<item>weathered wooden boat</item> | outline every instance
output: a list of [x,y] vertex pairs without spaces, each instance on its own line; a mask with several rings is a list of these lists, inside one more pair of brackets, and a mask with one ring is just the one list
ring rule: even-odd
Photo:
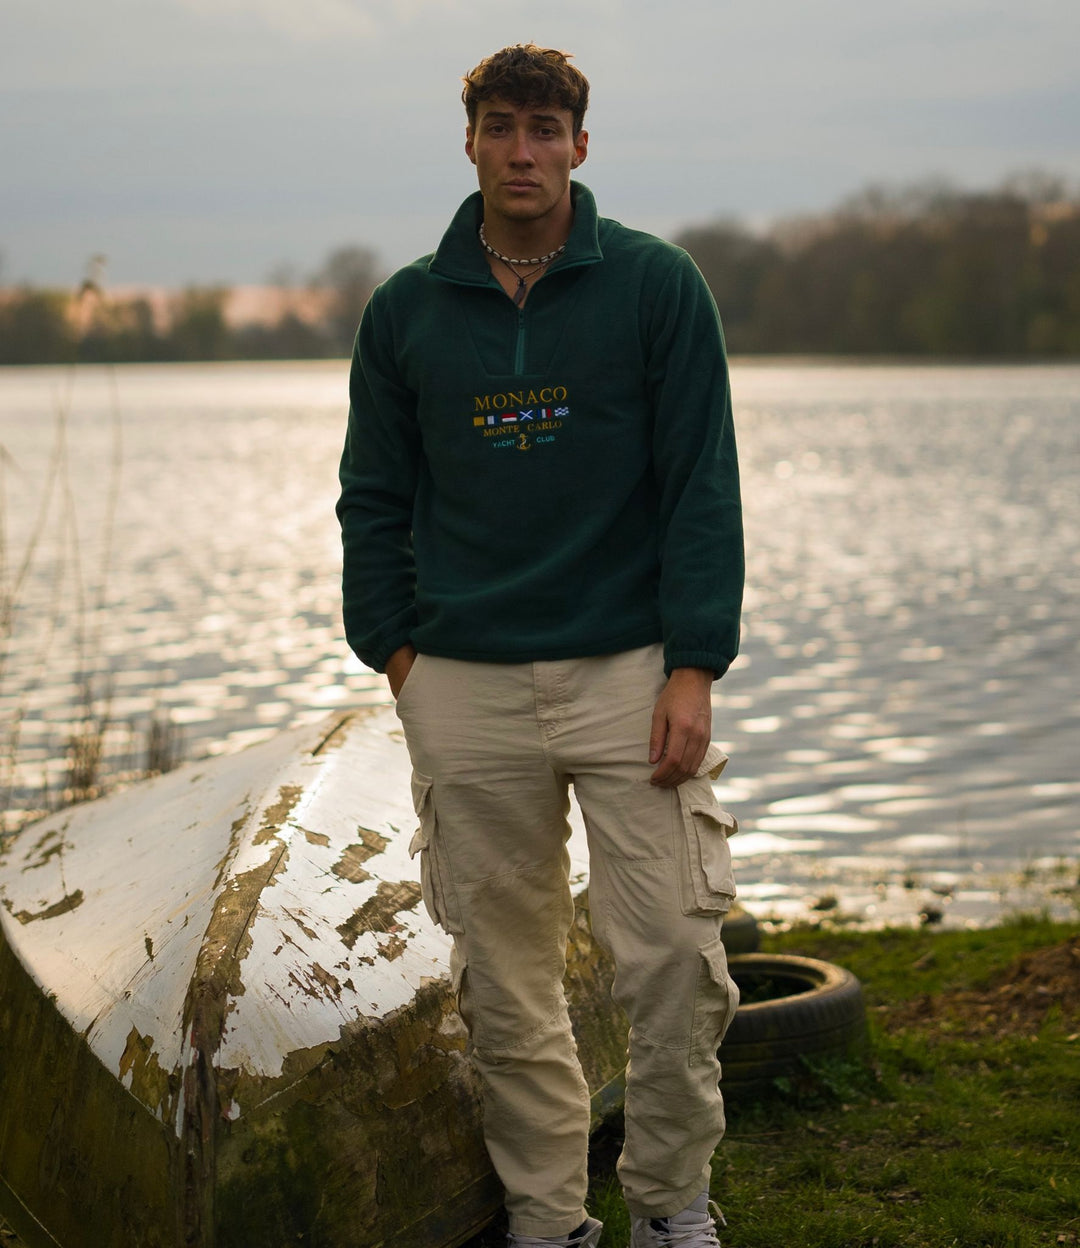
[[[97,802],[63,811],[22,831],[0,860],[0,1211],[32,1248],[276,1248],[296,1244],[333,1248],[459,1244],[485,1222],[502,1199],[480,1139],[479,1091],[467,1061],[448,971],[449,940],[426,915],[408,850],[413,828],[408,757],[392,710],[342,715],[320,727],[292,730],[235,756],[190,765]],[[597,1120],[620,1104],[625,1027],[609,996],[610,966],[592,941],[587,920],[586,874],[578,834],[572,843],[578,908],[569,948],[568,995]]]

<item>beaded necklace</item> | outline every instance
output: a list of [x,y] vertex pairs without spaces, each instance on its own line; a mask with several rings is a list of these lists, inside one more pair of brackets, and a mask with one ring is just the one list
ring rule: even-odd
[[[517,280],[518,284],[512,298],[515,305],[520,307],[524,301],[527,291],[526,281],[541,272],[548,264],[565,250],[566,242],[546,255],[525,259],[515,259],[507,256],[498,251],[489,244],[485,236],[483,222],[478,229],[480,241],[487,252],[507,266]],[[518,273],[515,267],[535,266],[523,275]]]

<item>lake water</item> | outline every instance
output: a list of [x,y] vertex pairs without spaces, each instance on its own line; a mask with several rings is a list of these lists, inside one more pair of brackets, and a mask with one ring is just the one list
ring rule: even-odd
[[[1080,367],[902,367],[735,361],[732,371],[746,510],[749,578],[742,655],[715,691],[714,734],[732,756],[718,790],[743,827],[734,842],[741,897],[757,915],[842,914],[858,922],[916,921],[921,910],[953,923],[986,921],[1005,909],[1047,904],[1057,913],[1075,913],[1080,783],[1080,487]],[[64,785],[66,742],[77,728],[85,695],[112,723],[105,740],[110,767],[124,770],[153,717],[179,726],[186,759],[235,750],[285,727],[346,707],[389,699],[384,683],[348,654],[339,620],[339,541],[333,509],[345,411],[345,362],[0,370],[3,600],[14,604],[0,672],[0,791],[9,791],[9,827]]]

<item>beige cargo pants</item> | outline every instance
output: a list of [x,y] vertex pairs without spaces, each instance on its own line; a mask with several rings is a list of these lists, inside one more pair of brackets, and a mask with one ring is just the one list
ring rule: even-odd
[[433,917],[454,937],[453,963],[472,1058],[485,1086],[484,1133],[491,1160],[505,1188],[510,1228],[516,1235],[557,1236],[576,1228],[584,1218],[590,1100],[572,1038],[562,983],[573,907],[568,879],[568,787],[571,783],[585,819],[590,855],[590,913],[595,936],[612,954],[617,968],[613,995],[630,1020],[624,1144],[618,1171],[632,1214],[656,1217],[678,1212],[709,1185],[711,1155],[725,1128],[716,1049],[739,1003],[719,934],[734,892],[726,835],[732,822],[716,803],[706,771],[723,757],[713,748],[698,776],[674,790],[652,787],[647,756],[652,710],[665,681],[661,648],[657,646],[608,656],[513,665],[465,662],[419,655],[399,695],[398,709],[411,753],[424,899]]

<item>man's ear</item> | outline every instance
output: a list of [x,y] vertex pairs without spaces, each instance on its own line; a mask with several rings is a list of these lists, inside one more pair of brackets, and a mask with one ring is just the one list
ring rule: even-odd
[[581,165],[587,159],[589,135],[587,131],[583,129],[574,137],[574,146],[575,152],[571,162],[571,168],[575,169]]
[[474,152],[473,133],[472,127],[467,124],[466,131],[465,152],[470,161],[475,165],[476,161]]

